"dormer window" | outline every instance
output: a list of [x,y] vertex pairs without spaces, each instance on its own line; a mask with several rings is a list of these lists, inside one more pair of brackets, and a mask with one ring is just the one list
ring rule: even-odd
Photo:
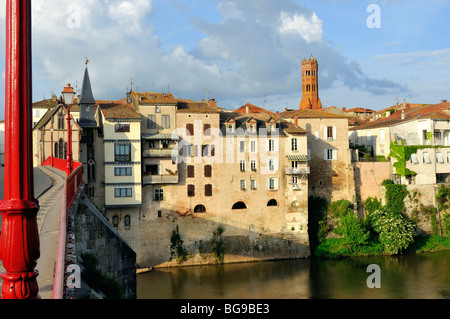
[[232,133],[234,132],[234,124],[228,124],[227,127],[227,132]]

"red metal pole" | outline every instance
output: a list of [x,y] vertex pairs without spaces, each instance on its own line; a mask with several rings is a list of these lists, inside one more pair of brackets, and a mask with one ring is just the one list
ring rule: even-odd
[[53,132],[54,128],[53,127],[53,123],[51,123],[51,130],[50,128],[51,132],[51,167],[54,167],[53,155],[54,157],[53,150],[54,147],[53,142]]
[[5,80],[6,84],[5,97],[5,154],[4,199],[0,204],[0,211],[2,215],[2,229],[0,243],[0,257],[6,270],[1,276],[3,280],[2,299],[39,299],[37,279],[38,273],[34,268],[40,255],[39,238],[36,216],[39,209],[39,203],[34,197],[34,184],[32,150],[32,110],[31,106],[32,98],[31,31],[31,0],[6,0],[6,61]]
[[67,130],[68,134],[67,143],[67,166],[66,171],[68,177],[72,172],[73,167],[72,152],[72,132],[70,122],[70,109],[71,105],[65,107],[67,107],[67,116],[66,121],[67,119],[67,125],[68,129]]

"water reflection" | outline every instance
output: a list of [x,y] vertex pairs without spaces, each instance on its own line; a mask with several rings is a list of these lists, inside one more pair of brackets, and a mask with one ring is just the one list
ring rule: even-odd
[[[320,298],[324,299],[371,298],[405,299],[424,298],[442,299],[450,297],[450,252],[396,257],[384,257],[354,258],[335,261],[314,259],[310,260],[298,260],[196,267],[153,270],[149,273],[138,275],[138,299],[145,299],[297,299]],[[378,264],[381,269],[381,289],[369,289],[365,283],[369,275],[366,271],[369,264]]]

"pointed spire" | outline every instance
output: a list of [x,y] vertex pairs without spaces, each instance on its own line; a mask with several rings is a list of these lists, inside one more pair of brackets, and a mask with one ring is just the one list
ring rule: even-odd
[[86,65],[83,82],[81,91],[81,95],[79,104],[95,104],[95,100],[93,96],[91,86],[87,65],[88,60],[86,60]]

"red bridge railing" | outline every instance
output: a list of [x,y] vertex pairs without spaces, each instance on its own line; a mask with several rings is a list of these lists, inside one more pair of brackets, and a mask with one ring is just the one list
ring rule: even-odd
[[[72,231],[68,230],[69,220],[77,198],[79,197],[83,182],[82,175],[82,164],[77,162],[73,162],[74,171],[68,176],[66,176],[64,188],[60,224],[60,231],[56,259],[52,299],[64,299],[66,266],[69,264],[74,262],[74,257],[68,258],[68,243],[73,243],[73,235]],[[66,172],[66,160],[54,158],[49,158],[42,164],[54,167],[62,171]]]

